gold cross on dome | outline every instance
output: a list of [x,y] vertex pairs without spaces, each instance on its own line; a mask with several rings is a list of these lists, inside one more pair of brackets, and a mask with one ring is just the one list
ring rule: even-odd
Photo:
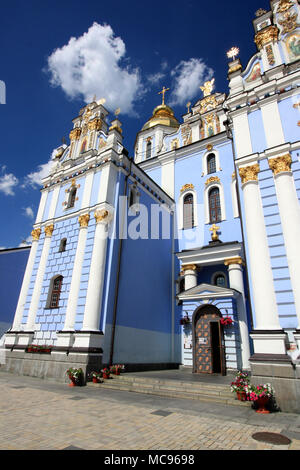
[[186,104],[187,110],[188,114],[190,111],[191,102],[189,102]]
[[212,231],[212,240],[215,241],[219,240],[219,235],[217,233],[219,229],[220,231],[220,227],[216,226],[216,224],[213,224],[211,228],[210,229],[211,233]]
[[162,105],[166,104],[165,103],[165,95],[166,91],[170,90],[170,88],[166,88],[164,87],[162,88],[164,89],[157,94],[162,94]]

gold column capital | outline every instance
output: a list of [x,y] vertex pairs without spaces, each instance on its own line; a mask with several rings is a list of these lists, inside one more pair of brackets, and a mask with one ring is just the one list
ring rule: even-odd
[[236,257],[234,258],[230,258],[225,260],[224,263],[225,266],[228,266],[236,264],[240,265],[244,265],[244,262],[242,258],[240,257]]
[[39,228],[37,228],[32,230],[31,234],[33,241],[38,241],[40,237],[41,233],[41,229]]
[[79,128],[75,128],[73,129],[72,129],[69,135],[71,141],[74,140],[78,140],[81,134],[81,129]]
[[103,209],[101,210],[99,210],[94,213],[94,218],[95,216],[96,222],[97,224],[103,222],[103,221],[108,222],[108,220],[109,212],[107,210]]
[[268,26],[270,27],[265,28],[257,33],[255,37],[255,42],[259,50],[260,50],[266,45],[270,43],[274,42],[278,40],[279,30],[276,26],[272,25]]
[[46,237],[51,237],[54,230],[54,224],[49,224],[51,225],[46,226],[44,230],[45,232]]
[[269,159],[269,166],[270,168],[273,172],[274,176],[280,173],[285,172],[291,172],[291,168],[292,158],[290,154],[288,152],[288,154],[278,157]]
[[87,227],[88,227],[88,224],[90,219],[90,215],[88,213],[80,216],[79,216],[78,220],[79,222],[80,228]]
[[187,271],[195,271],[197,270],[197,266],[192,264],[190,265],[186,265],[182,266],[182,272],[185,273]]
[[260,171],[260,169],[259,164],[255,164],[250,166],[239,168],[239,174],[241,178],[243,184],[250,181],[258,181],[258,174]]

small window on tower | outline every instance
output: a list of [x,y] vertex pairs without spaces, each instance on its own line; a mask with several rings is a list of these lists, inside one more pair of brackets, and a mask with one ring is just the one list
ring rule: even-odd
[[50,286],[47,305],[48,308],[58,308],[59,306],[59,302],[62,286],[63,278],[64,277],[60,275],[53,278],[50,284]]
[[146,150],[146,159],[147,159],[151,158],[152,148],[151,140],[150,142],[149,140],[147,143]]
[[69,194],[68,202],[67,207],[67,208],[71,208],[74,207],[76,199],[77,188],[73,187],[75,188],[72,188]]
[[190,229],[194,227],[194,199],[193,195],[189,193],[184,197],[183,204],[183,229]]
[[66,249],[67,240],[68,239],[64,238],[60,241],[59,250],[59,252],[63,252],[67,250]]
[[216,171],[216,159],[215,154],[212,153],[208,155],[207,160],[207,172],[208,174],[215,173]]

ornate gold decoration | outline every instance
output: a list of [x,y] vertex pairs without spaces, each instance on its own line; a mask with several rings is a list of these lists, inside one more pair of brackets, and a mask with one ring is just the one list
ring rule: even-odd
[[273,25],[272,25],[267,28],[263,29],[263,30],[258,32],[255,37],[255,42],[259,50],[260,50],[266,45],[272,42],[278,41],[278,37],[279,31],[277,27]]
[[182,266],[182,272],[184,272],[190,270],[195,271],[197,270],[197,266],[196,265],[192,265],[192,264],[190,265],[186,265]]
[[171,150],[177,149],[179,146],[179,140],[180,139],[176,138],[172,140],[171,143]]
[[176,118],[172,109],[168,106],[164,104],[157,106],[153,111],[153,113],[151,117],[145,124],[142,129],[143,130],[149,129],[157,125],[161,125],[176,128],[178,128],[180,125]]
[[51,237],[54,229],[54,224],[49,224],[51,225],[46,226],[44,230],[45,232],[46,237]]
[[162,105],[165,105],[165,95],[166,91],[170,90],[170,88],[167,88],[163,87],[162,91],[161,91],[157,94],[162,94]]
[[260,63],[256,63],[253,67],[251,71],[251,72],[246,80],[246,82],[250,83],[251,82],[255,80],[261,76],[261,72]]
[[102,138],[104,137],[100,137],[99,142],[99,149],[101,149],[105,147],[106,145],[106,141]]
[[215,176],[211,177],[205,182],[205,184],[206,186],[212,183],[220,183],[220,181],[219,177]]
[[192,131],[190,125],[187,124],[182,126],[181,131],[183,141],[183,145],[185,146],[192,143]]
[[99,131],[102,127],[102,120],[99,118],[95,118],[88,122],[88,129],[91,131],[96,130],[94,131]]
[[109,129],[109,131],[111,131],[115,130],[121,134],[122,134],[122,130],[118,124],[114,123],[116,124],[111,125]]
[[243,265],[244,263],[244,262],[241,257],[238,257],[234,258],[226,259],[224,262],[225,266],[229,266],[235,264]]
[[187,113],[190,113],[190,109],[191,103],[190,100],[186,105],[187,109]]
[[71,141],[74,140],[78,140],[80,137],[81,133],[81,129],[79,128],[75,128],[72,130],[71,131],[69,136]]
[[34,241],[35,239],[36,241],[39,240],[41,233],[41,229],[39,228],[35,228],[37,229],[33,229],[31,233],[31,235]]
[[206,147],[208,151],[211,151],[213,149],[213,145],[209,144],[210,145],[206,145],[208,146]]
[[266,13],[268,12],[264,9],[260,8],[261,9],[257,10],[255,14],[257,18],[265,14]]
[[99,211],[96,211],[94,214],[94,215],[97,224],[108,218],[109,214],[109,212],[107,210],[103,209]]
[[228,73],[233,73],[239,70],[242,70],[242,66],[241,64],[238,64],[231,66],[229,69]]
[[183,186],[180,191],[182,193],[187,190],[192,189],[190,190],[194,190],[194,185],[192,184],[187,184]]
[[300,100],[299,102],[294,104],[293,107],[293,108],[297,109],[300,108]]
[[294,2],[290,0],[281,0],[279,4],[277,9],[277,13],[281,13],[285,12],[291,8],[294,4]]
[[269,159],[269,166],[271,170],[272,170],[274,175],[276,175],[283,172],[289,172],[291,171],[291,167],[292,159],[290,154],[288,154],[275,158],[273,158]]
[[266,46],[266,48],[267,58],[270,65],[274,65],[275,63],[275,58],[273,50],[272,45],[270,45],[270,44]]
[[281,33],[283,35],[293,31],[299,26],[300,26],[297,22],[297,18],[298,16],[297,12],[292,11],[294,12],[285,11],[287,12],[283,13],[283,18],[277,20],[279,25],[281,25],[283,29]]
[[215,109],[218,105],[215,95],[211,95],[201,100],[200,106],[201,106],[200,110],[200,114],[203,114],[208,111],[211,110]]
[[88,224],[90,219],[90,215],[89,214],[85,214],[80,216],[79,217],[78,219],[80,227],[88,227]]
[[239,168],[239,174],[241,178],[243,184],[248,182],[251,181],[258,181],[258,174],[260,171],[260,169],[259,164],[255,164],[250,166]]
[[203,86],[200,86],[200,88],[203,92],[204,97],[210,96],[212,93],[214,86],[215,80],[214,78],[210,81],[205,82]]
[[220,230],[220,227],[216,226],[216,224],[213,224],[211,228],[209,230],[213,233],[211,234],[212,240],[213,241],[218,241],[219,239],[218,230]]

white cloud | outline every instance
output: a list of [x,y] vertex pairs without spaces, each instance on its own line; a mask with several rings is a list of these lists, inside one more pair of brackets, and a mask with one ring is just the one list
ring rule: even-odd
[[33,219],[34,217],[34,213],[32,208],[30,207],[26,207],[25,209],[24,207],[24,212],[27,217],[28,215],[28,217]]
[[66,45],[55,50],[48,58],[48,70],[51,75],[51,85],[60,86],[70,98],[83,98],[86,102],[90,102],[95,94],[98,99],[104,97],[109,108],[115,109],[119,107],[124,114],[133,114],[133,103],[137,96],[142,93],[141,88],[140,74],[138,69],[132,69],[120,62],[125,59],[126,51],[125,45],[122,39],[115,36],[112,28],[108,25],[101,25],[95,22],[87,32],[78,38],[72,37]]
[[159,72],[155,74],[151,74],[147,76],[147,80],[153,85],[159,83],[165,76],[165,74]]
[[181,61],[170,74],[174,80],[173,92],[171,93],[170,105],[179,105],[186,104],[186,100],[194,98],[199,93],[200,95],[199,87],[206,81],[213,77],[213,70],[204,63],[202,59],[192,58],[187,61]]
[[29,236],[20,243],[18,247],[23,247],[30,246],[32,243],[32,237],[31,235]]
[[18,183],[18,180],[16,176],[11,173],[8,174],[6,173],[1,176],[0,177],[0,192],[2,192],[6,195],[15,195],[14,190]]
[[47,163],[39,165],[36,171],[34,171],[30,173],[25,177],[25,181],[22,187],[30,186],[33,187],[41,186],[42,182],[42,179],[48,176],[49,176],[51,168],[53,164],[52,157],[51,157],[49,161]]

